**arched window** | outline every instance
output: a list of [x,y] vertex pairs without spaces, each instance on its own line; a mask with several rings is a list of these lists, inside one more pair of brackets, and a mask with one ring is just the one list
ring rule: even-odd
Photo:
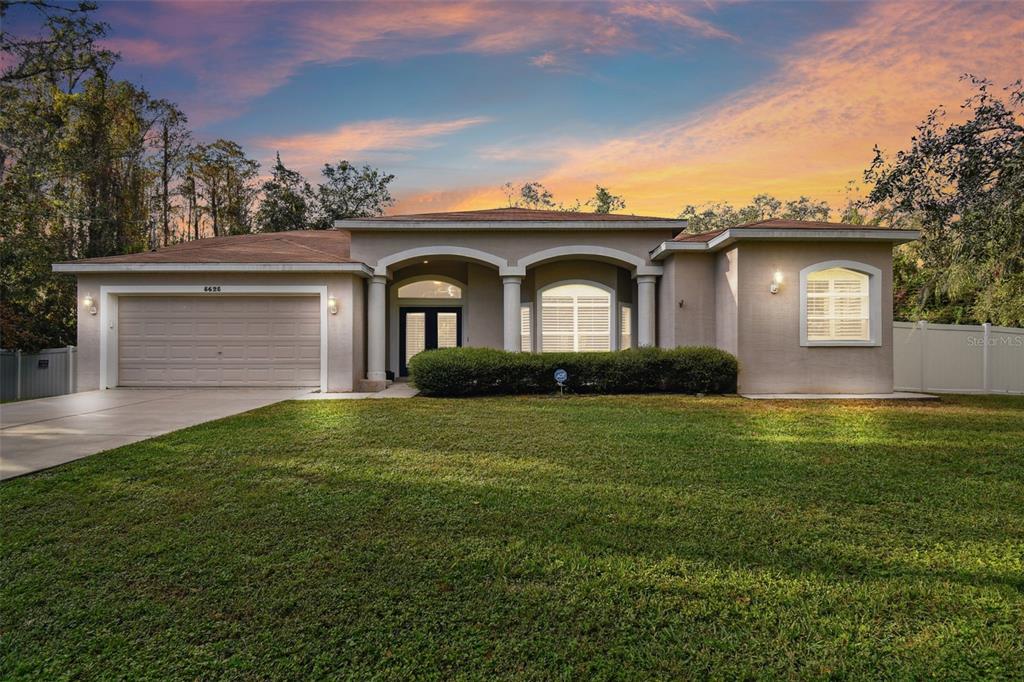
[[801,339],[802,345],[878,345],[880,324],[880,270],[869,265],[835,261],[811,266],[801,271],[801,296],[802,302]]
[[448,282],[437,280],[423,280],[410,283],[399,287],[397,294],[399,299],[462,299],[462,291],[460,287]]
[[612,317],[611,291],[590,284],[582,283],[564,283],[544,289],[541,293],[541,351],[546,352],[568,351],[573,352],[594,352],[611,350]]

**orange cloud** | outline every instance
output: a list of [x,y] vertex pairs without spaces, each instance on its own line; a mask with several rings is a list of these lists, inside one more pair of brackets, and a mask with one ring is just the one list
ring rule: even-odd
[[[936,105],[947,104],[953,117],[971,88],[958,80],[963,72],[972,72],[1006,84],[1021,76],[1020,68],[1024,61],[1024,16],[1013,3],[988,5],[968,4],[953,5],[880,3],[865,6],[865,13],[852,26],[823,33],[798,45],[793,53],[781,59],[775,76],[691,116],[650,129],[610,137],[595,145],[593,139],[569,141],[536,140],[532,146],[519,144],[516,155],[533,149],[542,157],[563,159],[538,177],[561,199],[586,198],[598,182],[625,196],[629,212],[669,216],[677,214],[684,204],[720,200],[742,202],[762,191],[788,198],[806,194],[840,204],[847,181],[859,179],[871,160],[874,145],[893,151],[907,146],[918,122]],[[443,208],[477,208],[502,202],[497,187],[465,191],[457,203]],[[488,158],[500,158],[502,151],[492,146],[485,151]]]
[[369,151],[405,151],[424,148],[436,144],[436,138],[454,133],[467,128],[485,123],[489,120],[483,116],[445,121],[419,122],[394,119],[347,123],[329,131],[263,139],[258,142],[259,146],[281,152],[286,163],[304,167],[344,158],[351,159],[353,155]]

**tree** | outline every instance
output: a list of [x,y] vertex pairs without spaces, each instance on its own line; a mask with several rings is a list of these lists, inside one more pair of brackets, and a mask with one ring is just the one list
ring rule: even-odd
[[147,91],[125,81],[115,81],[102,72],[82,82],[81,91],[68,97],[62,102],[67,112],[59,161],[56,168],[62,180],[56,189],[57,196],[64,196],[64,203],[70,210],[71,220],[79,225],[79,239],[82,257],[94,257],[145,250],[149,244],[151,198],[150,191],[156,178],[156,169],[149,155],[148,139],[157,115]]
[[[160,244],[165,245],[171,243],[173,238],[172,223],[174,212],[173,198],[176,194],[172,184],[184,166],[190,151],[191,133],[187,126],[187,116],[174,104],[166,100],[157,100],[152,104],[158,115],[156,123],[157,133],[155,144],[158,156],[159,176],[156,190],[158,219],[160,228]],[[151,247],[155,248],[158,244],[152,242]]]
[[[51,83],[65,92],[72,92],[81,78],[88,74],[109,71],[118,58],[112,51],[98,47],[97,42],[105,36],[109,27],[106,23],[93,21],[89,14],[97,9],[96,3],[84,1],[65,5],[37,0],[0,0],[0,50],[10,56],[0,77],[0,82],[11,84],[30,81]],[[35,9],[43,20],[44,37],[19,37],[1,30],[12,8],[18,6]]]
[[574,210],[579,208],[579,202],[571,209],[567,209],[563,206],[555,203],[552,193],[540,182],[533,181],[524,183],[517,188],[512,182],[505,183],[501,188],[506,197],[509,207],[556,210]]
[[815,201],[805,196],[801,196],[798,200],[787,201],[785,205],[785,209],[779,218],[790,220],[817,221],[827,221],[831,213],[831,209],[827,203],[823,201]]
[[521,186],[519,194],[521,205],[527,208],[534,209],[554,209],[556,206],[551,192],[539,182],[527,182]]
[[[209,218],[213,236],[217,237],[232,234],[244,234],[252,231],[252,210],[257,194],[255,183],[259,169],[259,163],[247,157],[239,144],[229,140],[219,139],[212,143],[195,146],[189,156],[189,172],[194,181],[197,200],[197,210]],[[200,205],[199,198],[205,201]]]
[[145,135],[151,120],[146,91],[108,78],[117,56],[96,44],[106,34],[107,25],[92,20],[93,4],[62,5],[39,2],[9,2],[0,2],[0,24],[16,6],[39,15],[42,29],[40,36],[16,37],[0,30],[0,45],[4,53],[4,69],[0,77],[0,334],[6,347],[28,349],[72,343],[75,337],[75,284],[73,279],[52,274],[50,263],[90,255],[107,255],[145,247],[146,217],[146,187],[150,179],[145,161]]
[[1024,325],[1024,89],[1020,80],[997,92],[990,81],[967,75],[976,91],[961,107],[967,118],[960,123],[947,123],[942,107],[931,111],[917,129],[909,147],[890,158],[878,149],[864,179],[873,186],[864,204],[891,226],[920,228],[923,237],[905,266],[911,271],[903,277],[904,285],[915,289],[903,297],[915,302],[903,310],[937,321],[960,322],[990,322],[1010,326]]
[[276,232],[301,229],[307,229],[309,221],[309,206],[313,198],[313,193],[311,187],[301,174],[284,166],[278,152],[271,178],[263,183],[261,189],[262,199],[257,214],[257,224],[260,232]]
[[779,199],[767,194],[759,194],[752,198],[749,204],[738,209],[727,203],[721,202],[706,204],[700,206],[688,205],[684,208],[679,217],[690,221],[686,231],[696,233],[733,227],[738,225],[772,219],[807,220],[827,221],[832,211],[825,201],[816,201],[804,196],[796,200],[787,201],[784,205]]
[[622,196],[614,195],[606,188],[597,184],[595,188],[595,196],[586,202],[588,206],[593,207],[594,212],[600,214],[606,214],[625,209],[626,205]]
[[394,179],[395,175],[384,173],[367,165],[357,168],[344,159],[335,165],[325,164],[322,173],[326,181],[318,185],[315,194],[314,204],[315,214],[311,224],[314,229],[331,229],[334,221],[348,218],[368,217],[382,215],[385,209],[394,203],[388,187]]

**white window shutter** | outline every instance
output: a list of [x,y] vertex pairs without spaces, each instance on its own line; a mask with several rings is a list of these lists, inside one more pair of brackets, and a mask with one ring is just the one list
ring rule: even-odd
[[806,288],[806,304],[807,340],[812,341],[870,341],[870,309],[869,278],[866,274],[839,267],[809,273],[807,277]]
[[611,350],[611,296],[609,292],[591,285],[581,284],[566,284],[546,290],[541,294],[541,350],[545,352],[573,351],[578,352],[590,352]]

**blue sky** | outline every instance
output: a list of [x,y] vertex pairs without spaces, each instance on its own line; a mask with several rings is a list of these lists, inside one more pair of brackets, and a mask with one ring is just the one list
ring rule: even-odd
[[565,202],[586,198],[598,182],[625,196],[628,212],[674,215],[686,203],[745,199],[764,190],[788,199],[806,193],[841,204],[846,181],[858,179],[876,143],[894,150],[906,144],[916,123],[936,104],[958,105],[967,92],[957,76],[969,70],[1003,83],[1024,75],[1024,13],[1013,3],[723,2],[681,3],[625,0],[607,3],[507,2],[310,3],[306,2],[101,2],[100,17],[111,24],[110,45],[124,55],[118,74],[144,84],[154,95],[177,100],[190,117],[199,139],[234,138],[265,165],[279,149],[284,161],[316,181],[320,164],[341,158],[373,164],[396,174],[397,210],[438,210],[496,205],[502,182],[543,181]]

